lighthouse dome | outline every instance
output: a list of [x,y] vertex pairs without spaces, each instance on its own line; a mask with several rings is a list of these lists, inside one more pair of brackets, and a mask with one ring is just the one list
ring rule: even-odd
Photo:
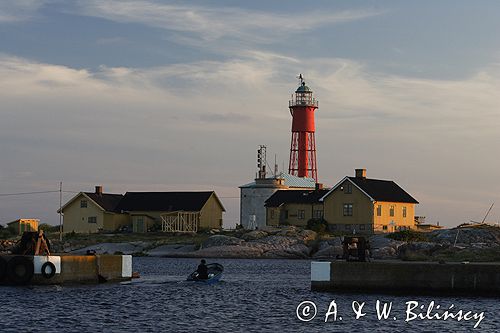
[[308,93],[312,92],[312,91],[309,87],[305,85],[305,82],[302,82],[301,86],[298,87],[296,91],[296,93],[305,93],[310,92]]

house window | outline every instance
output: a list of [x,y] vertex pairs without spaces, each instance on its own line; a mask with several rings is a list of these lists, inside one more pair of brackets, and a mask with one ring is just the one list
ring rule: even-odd
[[343,216],[353,216],[353,205],[352,203],[348,203],[343,205]]
[[390,207],[390,216],[393,217],[394,215],[395,207],[396,206],[392,205]]
[[333,224],[332,223],[331,228],[332,230],[336,230],[337,229],[337,225]]
[[346,185],[344,187],[344,193],[347,194],[352,194],[352,184],[350,183],[346,183]]
[[365,225],[364,224],[360,224],[359,227],[360,230],[365,230]]
[[87,208],[87,200],[81,200],[80,205],[81,208]]
[[382,205],[378,205],[377,208],[377,216],[381,216],[382,214]]
[[270,214],[270,218],[273,219],[275,218],[275,213],[274,209],[271,209]]
[[344,228],[346,229],[344,230],[351,230],[351,226],[346,224]]
[[88,217],[88,223],[97,223],[97,217],[93,216],[94,217]]
[[305,210],[298,210],[298,219],[305,219]]
[[288,210],[285,210],[284,215],[286,220],[287,218],[288,220]]
[[319,219],[323,218],[323,210],[314,210],[314,218]]
[[387,225],[383,225],[382,229],[385,230],[389,229],[388,228]]
[[403,218],[405,218],[407,217],[407,211],[406,207],[403,207],[403,212],[402,210]]

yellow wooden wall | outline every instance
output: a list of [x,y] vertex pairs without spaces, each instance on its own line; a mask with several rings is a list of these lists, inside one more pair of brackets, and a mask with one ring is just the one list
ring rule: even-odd
[[[408,229],[416,229],[414,220],[415,204],[411,203],[391,202],[374,202],[374,230],[378,232],[392,232],[397,230],[401,227]],[[377,209],[378,205],[381,205],[381,216],[377,216]],[[394,216],[390,216],[390,207],[394,205]],[[403,207],[406,207],[406,217],[403,217]],[[390,224],[393,220],[394,225]],[[384,225],[386,227],[384,230]]]
[[200,212],[200,222],[199,229],[205,229],[222,228],[223,219],[222,217],[223,209],[213,193],[202,208]]
[[[314,211],[319,210],[323,211],[323,204],[304,204],[290,203],[284,205],[280,207],[270,207],[266,209],[267,225],[277,226],[281,223],[286,224],[297,226],[307,226],[307,222],[314,217]],[[288,210],[288,218],[280,222],[280,214],[284,214],[282,213]],[[304,210],[304,217],[299,219],[299,210]],[[273,210],[274,212],[274,217],[273,214]]]
[[[104,211],[91,200],[86,198],[82,193],[76,199],[63,209],[63,229],[65,233],[73,232],[80,233],[94,233],[104,228]],[[88,218],[93,216],[97,217],[97,223],[88,223]],[[87,200],[87,208],[81,208],[80,206],[81,200]]]
[[[344,183],[339,186],[324,199],[324,219],[330,224],[349,224],[353,225],[358,224],[373,224],[373,205],[370,199],[356,187],[352,184],[352,193],[348,194],[340,188],[346,188],[348,180],[345,180]],[[349,203],[353,203],[353,216],[343,216],[343,205]]]

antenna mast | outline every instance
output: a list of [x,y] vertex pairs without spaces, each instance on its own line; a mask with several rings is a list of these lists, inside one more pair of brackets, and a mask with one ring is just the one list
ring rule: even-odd
[[257,151],[257,166],[259,170],[258,173],[258,179],[262,179],[266,178],[266,167],[267,163],[266,156],[266,146],[264,145],[259,145],[259,147]]

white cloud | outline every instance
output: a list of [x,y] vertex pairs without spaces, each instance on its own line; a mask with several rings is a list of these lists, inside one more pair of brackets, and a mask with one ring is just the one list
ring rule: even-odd
[[[157,183],[196,188],[214,186],[225,188],[236,187],[250,180],[254,172],[254,152],[256,145],[264,143],[283,160],[288,157],[290,122],[287,101],[295,86],[296,68],[303,68],[306,80],[320,102],[317,118],[319,176],[328,186],[351,172],[354,167],[366,166],[370,177],[394,179],[422,202],[418,211],[434,221],[451,224],[466,221],[472,211],[482,211],[485,202],[499,201],[500,177],[495,176],[500,166],[496,153],[500,120],[500,101],[497,96],[500,86],[500,70],[494,64],[463,80],[432,80],[390,75],[373,71],[362,64],[345,59],[298,59],[256,51],[242,58],[225,61],[199,62],[148,68],[101,68],[95,71],[77,69],[0,55],[0,97],[2,101],[0,129],[0,154],[2,158],[2,178],[4,191],[20,182],[31,182],[37,179],[43,184],[63,178],[70,184],[95,183],[150,186]],[[460,210],[450,200],[470,204]],[[16,175],[27,172],[32,176],[22,181]]]
[[34,16],[39,9],[49,2],[52,2],[49,0],[18,0],[12,1],[6,0],[2,0],[0,3],[0,23],[11,23],[28,20]]
[[[79,1],[81,14],[98,17],[120,22],[138,23],[150,26],[157,27],[179,32],[192,34],[206,41],[211,41],[225,37],[232,37],[248,39],[263,42],[270,42],[272,37],[311,30],[326,25],[336,24],[358,20],[378,15],[384,12],[377,10],[345,10],[336,12],[300,10],[297,14],[284,14],[280,15],[259,11],[246,10],[241,8],[229,7],[218,8],[189,5],[165,4],[152,1],[134,1],[98,0],[88,1]],[[181,38],[190,38],[185,36]]]

